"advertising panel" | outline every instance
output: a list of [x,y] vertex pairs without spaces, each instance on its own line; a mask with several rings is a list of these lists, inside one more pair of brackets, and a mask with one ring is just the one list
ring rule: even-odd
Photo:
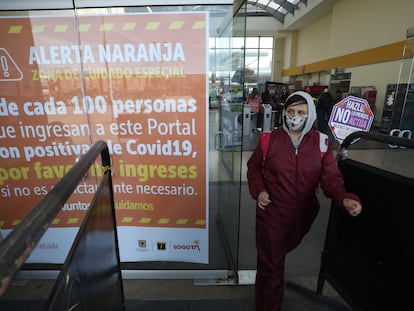
[[[6,235],[96,141],[103,140],[107,142],[112,159],[113,182],[121,261],[171,260],[208,263],[208,184],[207,179],[208,105],[206,88],[207,84],[207,29],[208,17],[206,13],[146,14],[14,17],[0,18],[0,159],[0,226]],[[28,261],[62,263],[95,191],[103,170],[97,161],[66,204]]]

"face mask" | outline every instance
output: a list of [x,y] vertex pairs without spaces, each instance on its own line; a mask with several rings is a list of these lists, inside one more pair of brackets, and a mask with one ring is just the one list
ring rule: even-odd
[[285,116],[285,121],[287,126],[290,131],[299,132],[297,131],[302,131],[305,125],[307,118],[305,118],[298,116]]

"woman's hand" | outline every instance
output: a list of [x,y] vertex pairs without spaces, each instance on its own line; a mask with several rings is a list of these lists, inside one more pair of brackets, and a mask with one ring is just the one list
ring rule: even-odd
[[357,216],[361,213],[362,209],[362,206],[360,202],[356,200],[348,198],[345,198],[343,201],[343,205],[344,207],[348,212],[351,216]]
[[271,200],[269,199],[269,195],[267,191],[263,191],[259,193],[257,201],[258,203],[259,209],[260,207],[263,211],[265,208],[265,207],[271,203]]

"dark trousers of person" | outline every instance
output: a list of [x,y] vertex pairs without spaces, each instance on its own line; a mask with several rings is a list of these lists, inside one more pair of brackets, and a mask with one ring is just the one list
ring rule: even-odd
[[327,122],[328,112],[326,111],[319,111],[317,112],[318,126],[318,130],[322,132],[326,132],[327,128]]
[[[280,311],[282,302],[285,285],[284,272],[285,252],[282,251],[277,254],[275,249],[265,251],[259,247],[258,251],[259,253],[257,260],[257,269],[255,291],[255,295],[256,311]],[[269,256],[264,254],[269,252],[274,253]]]
[[282,111],[280,110],[275,110],[273,111],[274,117],[274,122],[273,126],[276,127],[278,127],[282,125]]

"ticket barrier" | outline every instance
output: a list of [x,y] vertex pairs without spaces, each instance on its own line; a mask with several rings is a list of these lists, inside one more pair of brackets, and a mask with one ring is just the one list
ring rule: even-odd
[[272,116],[272,106],[268,104],[263,104],[263,110],[264,108],[263,117],[262,123],[263,122],[262,126],[262,130],[265,131],[269,131],[273,129]]
[[243,108],[243,136],[246,136],[250,135],[251,129],[251,120],[252,116],[251,112],[251,108],[249,105],[245,104]]

